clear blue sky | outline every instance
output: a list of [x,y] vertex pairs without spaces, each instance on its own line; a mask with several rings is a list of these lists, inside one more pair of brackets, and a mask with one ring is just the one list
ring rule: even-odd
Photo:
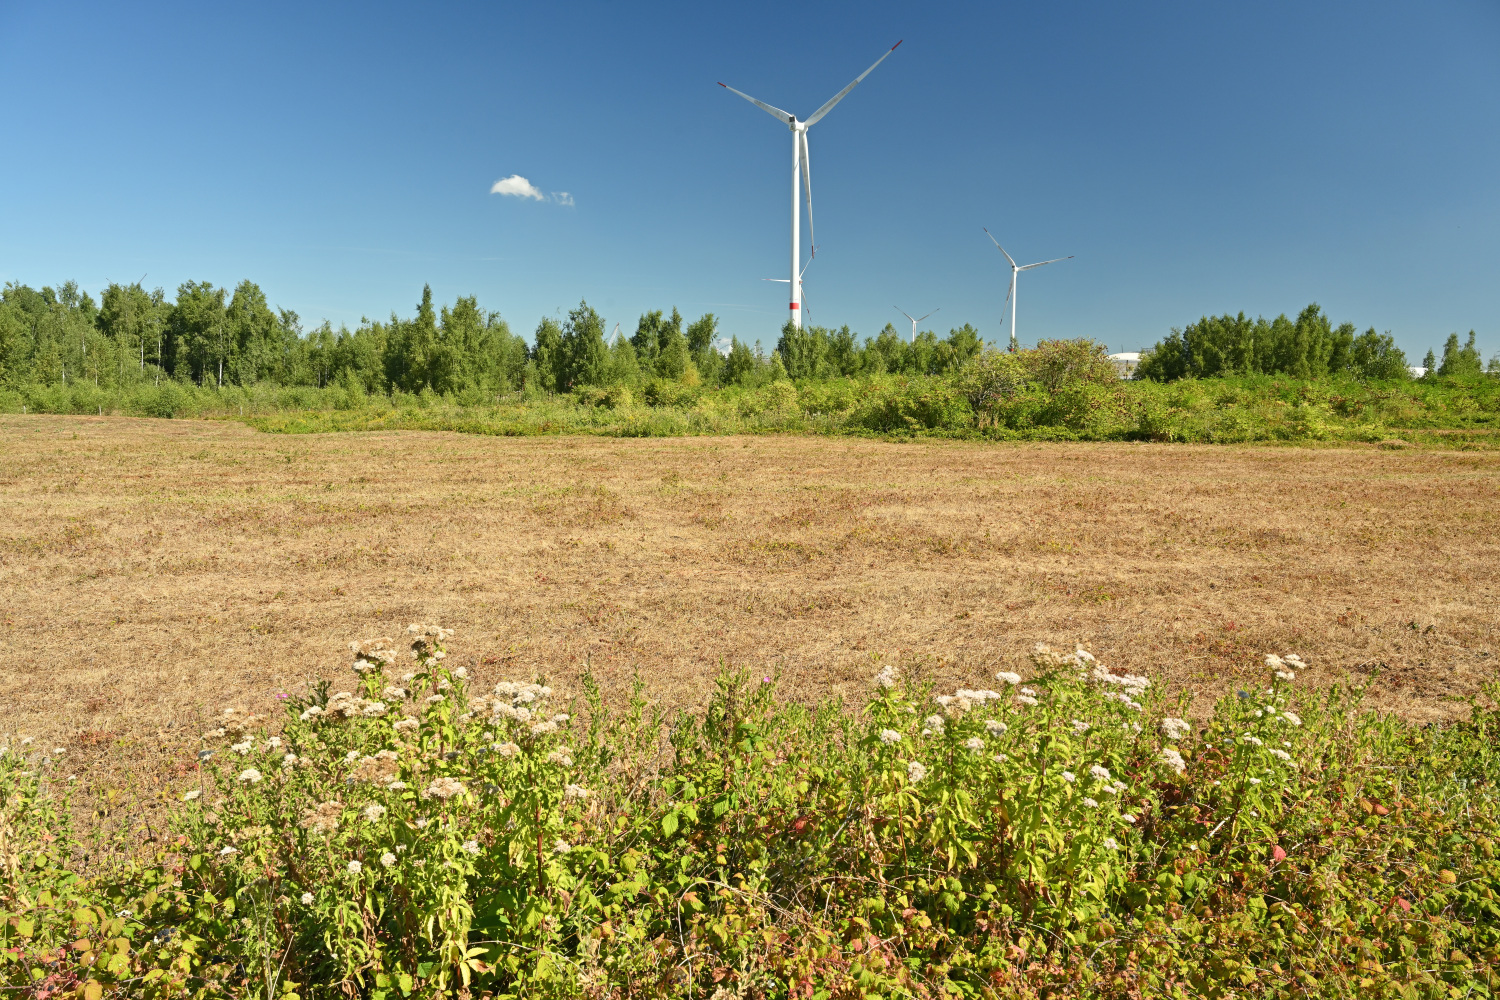
[[[811,321],[874,333],[899,314],[943,308],[928,324],[941,332],[967,321],[994,339],[1007,280],[985,225],[1023,262],[1076,253],[1077,258],[1022,276],[1020,338],[1088,336],[1132,350],[1207,312],[1292,313],[1316,299],[1335,320],[1391,330],[1415,361],[1450,332],[1476,329],[1486,358],[1500,348],[1500,5],[1493,1],[1374,3],[724,4],[329,5],[0,3],[0,82],[7,138],[0,156],[0,280],[52,285],[72,277],[96,294],[106,282],[258,281],[273,303],[298,311],[307,327],[412,312],[425,282],[443,302],[470,293],[528,335],[540,317],[587,300],[628,331],[646,308],[719,313],[724,333],[772,342],[785,315],[785,287],[758,280],[786,275],[790,150],[784,126],[714,84],[719,80],[805,117],[900,38],[906,43],[810,133],[819,254],[806,276]],[[493,182],[518,173],[550,197],[545,202],[489,193]]]

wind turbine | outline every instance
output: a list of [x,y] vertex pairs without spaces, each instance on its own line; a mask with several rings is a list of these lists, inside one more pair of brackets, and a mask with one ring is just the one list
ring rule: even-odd
[[1007,300],[1011,307],[1010,349],[1015,350],[1018,345],[1015,328],[1017,277],[1020,272],[1032,269],[1065,259],[1073,259],[1074,255],[1062,258],[1058,258],[1026,265],[1017,265],[1013,258],[1003,249],[993,235],[985,228],[984,230],[1008,261],[1011,268],[1011,280],[1007,296]]
[[[810,242],[813,232],[810,174],[810,158],[806,134],[808,129],[819,121],[841,100],[900,45],[899,41],[847,86],[824,104],[805,121],[799,121],[794,115],[760,101],[720,81],[720,86],[740,96],[788,125],[793,137],[790,261],[790,318],[794,327],[801,328],[802,270],[800,266],[800,184],[805,182],[807,190]],[[808,262],[816,252],[814,245]]]
[[916,326],[918,323],[939,311],[940,307],[919,318],[914,318],[897,307],[892,306],[895,308],[910,320],[912,324],[912,331],[911,342],[914,343],[916,331]]
[[[805,294],[805,289],[801,293],[801,305],[806,306],[806,310],[798,310],[805,312],[809,321],[811,312],[810,303]],[[789,279],[767,278],[760,279],[766,281],[780,283],[789,283]],[[797,327],[800,329],[800,322]]]

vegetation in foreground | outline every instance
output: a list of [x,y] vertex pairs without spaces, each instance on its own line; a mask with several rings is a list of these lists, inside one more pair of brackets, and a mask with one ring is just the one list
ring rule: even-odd
[[1224,698],[1206,721],[1190,723],[1147,677],[1115,674],[1084,652],[1035,651],[1031,678],[1001,672],[989,688],[936,695],[885,666],[859,710],[777,704],[771,677],[722,676],[704,714],[665,719],[640,697],[614,713],[594,694],[560,712],[545,684],[509,682],[471,693],[464,669],[444,665],[444,630],[413,626],[410,656],[383,641],[356,645],[352,690],[313,689],[277,720],[225,710],[166,830],[149,830],[129,862],[73,836],[57,760],[25,744],[0,755],[0,858],[6,866],[0,945],[5,985],[30,996],[770,996],[1493,996],[1500,959],[1500,860],[1496,860],[1496,705],[1473,703],[1467,723],[1422,729],[1359,709],[1359,690],[1298,691],[1299,658],[1268,656],[1266,686]]

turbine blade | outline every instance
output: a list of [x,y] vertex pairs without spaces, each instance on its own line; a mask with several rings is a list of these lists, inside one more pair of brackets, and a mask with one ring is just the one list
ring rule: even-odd
[[789,113],[760,101],[738,90],[720,82],[720,86],[745,99],[785,123],[795,122],[795,117]]
[[801,163],[802,173],[805,185],[808,219],[810,255],[809,256],[809,263],[816,253],[816,249],[812,202],[810,175],[810,154],[806,131],[802,130],[799,135],[802,150]]
[[1010,263],[1013,268],[1016,267],[1015,261],[1000,245],[993,235],[985,228],[984,230],[991,240]]
[[1055,262],[1068,259],[1072,259],[1077,255],[1070,255],[1067,257],[1054,259],[1031,264],[1018,268],[1018,270],[1026,270],[1038,267]]
[[816,123],[823,117],[897,48],[902,43],[899,41],[853,81],[816,111],[807,119],[806,124],[810,126]]
[[915,322],[920,322],[933,315],[938,311],[940,311],[940,307],[937,309],[935,309],[930,312],[922,317],[918,318]]
[[763,278],[760,280],[767,281],[785,283],[790,283],[790,279],[774,278]]
[[905,311],[893,306],[893,308],[897,308],[897,311],[914,323],[919,321],[910,316],[910,314],[905,313]]

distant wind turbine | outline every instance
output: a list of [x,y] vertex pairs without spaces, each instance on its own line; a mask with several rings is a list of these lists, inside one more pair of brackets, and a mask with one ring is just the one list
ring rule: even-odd
[[[813,233],[810,175],[810,158],[806,133],[808,129],[820,120],[857,85],[900,45],[899,40],[892,48],[847,86],[818,109],[805,121],[799,121],[794,115],[760,101],[721,82],[720,86],[740,96],[788,125],[793,135],[792,191],[791,204],[791,264],[788,282],[790,286],[790,318],[794,327],[801,327],[802,277],[803,270],[800,266],[800,184],[806,182],[810,238],[811,244]],[[816,254],[814,244],[809,259]]]
[[919,318],[913,318],[898,307],[893,307],[912,322],[912,327],[911,342],[914,343],[916,331],[916,327],[918,323],[939,311],[940,307]]
[[1011,279],[1007,299],[1011,307],[1010,344],[1010,349],[1015,350],[1019,344],[1016,335],[1016,295],[1018,274],[1023,271],[1040,267],[1061,260],[1072,259],[1076,255],[1039,262],[1022,266],[1016,264],[1015,260],[1003,249],[993,235],[985,228],[984,230],[1008,261],[1011,268]]

